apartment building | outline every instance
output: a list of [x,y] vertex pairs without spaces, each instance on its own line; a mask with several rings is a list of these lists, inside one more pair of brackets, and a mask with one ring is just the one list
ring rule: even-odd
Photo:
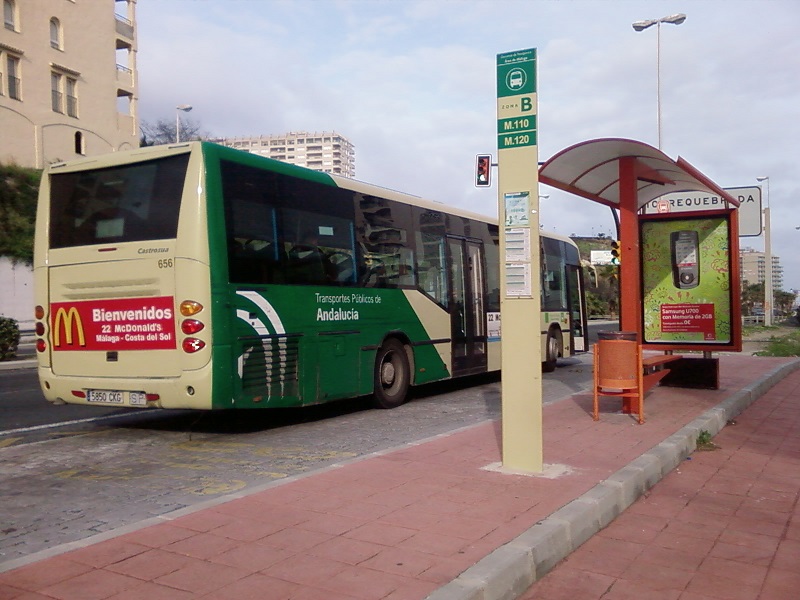
[[352,143],[345,137],[335,132],[310,133],[306,132],[291,132],[285,134],[264,136],[248,137],[222,138],[211,140],[217,143],[244,151],[320,171],[340,175],[351,178],[355,178],[355,151]]
[[[746,281],[751,284],[764,283],[767,265],[766,256],[764,252],[755,250],[751,248],[742,248],[740,251],[740,266],[741,280]],[[783,267],[781,266],[779,257],[773,255],[771,258],[772,286],[773,290],[783,290]]]
[[0,32],[0,160],[39,169],[54,162],[138,147],[137,98],[135,0],[2,0],[4,22]]

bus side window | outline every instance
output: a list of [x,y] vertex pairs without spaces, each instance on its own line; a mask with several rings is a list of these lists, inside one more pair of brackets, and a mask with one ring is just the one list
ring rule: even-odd
[[[444,235],[437,232],[432,233],[417,231],[416,236],[416,245],[418,250],[416,254],[416,269],[418,276],[418,287],[433,300],[445,307],[449,306],[449,294],[445,252],[445,240]],[[438,227],[429,223],[426,225],[431,229],[440,229]],[[431,213],[424,213],[425,218],[432,219]]]
[[357,265],[354,244],[354,224],[352,218],[289,208],[281,208],[279,216],[279,236],[286,245],[288,259],[285,268],[286,282],[293,284],[344,286],[356,286],[358,282],[356,270]]
[[335,275],[334,279],[337,284],[344,285],[353,285],[357,280],[357,272],[356,263],[352,251],[338,249],[334,249],[327,254],[335,270]]
[[394,277],[396,284],[402,287],[412,287],[416,285],[416,271],[414,267],[415,263],[413,251],[407,248],[400,248],[393,258],[395,259],[394,272]]
[[261,274],[261,282],[270,284],[281,283],[285,283],[284,274],[284,268],[287,258],[280,244],[258,240],[250,240],[248,243],[248,250],[252,252],[255,258]]
[[447,307],[447,289],[445,281],[446,279],[445,274],[441,267],[424,264],[420,265],[418,273],[419,288],[427,295],[441,304]]
[[364,287],[386,287],[386,267],[383,259],[380,255],[364,250],[364,267],[361,276],[361,282]]
[[281,264],[285,260],[281,257],[276,245],[266,241],[240,238],[235,238],[229,242],[229,274],[231,282],[238,283],[251,283],[262,284],[283,282],[283,273]]
[[542,237],[541,254],[542,267],[541,271],[542,283],[541,291],[542,297],[542,310],[560,311],[566,309],[567,305],[566,291],[564,285],[565,259],[561,241]]
[[411,288],[416,285],[416,271],[414,261],[414,239],[409,233],[412,229],[412,213],[410,207],[400,203],[373,196],[357,195],[356,214],[356,237],[363,254],[360,278],[362,285],[366,287]]
[[309,229],[302,235],[301,240],[293,245],[289,252],[289,271],[291,283],[306,284],[332,284],[337,281],[338,270],[331,259],[328,251],[320,246],[320,236],[315,229]]

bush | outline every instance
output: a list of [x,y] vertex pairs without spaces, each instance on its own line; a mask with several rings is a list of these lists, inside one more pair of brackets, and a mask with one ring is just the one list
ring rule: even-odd
[[20,332],[18,322],[14,319],[0,316],[0,361],[15,358],[20,339]]
[[585,293],[588,316],[603,315],[608,315],[610,311],[609,310],[608,302],[603,300],[596,294],[587,290]]

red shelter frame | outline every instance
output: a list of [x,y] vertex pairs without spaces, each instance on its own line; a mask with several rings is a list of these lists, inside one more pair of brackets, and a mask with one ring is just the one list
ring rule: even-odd
[[[619,238],[622,248],[620,271],[620,291],[622,299],[620,326],[622,331],[636,332],[642,340],[642,277],[640,259],[640,211],[648,202],[667,193],[693,191],[704,191],[718,196],[725,201],[726,207],[715,214],[730,214],[731,287],[734,300],[739,298],[738,215],[734,208],[739,207],[739,201],[682,158],[672,159],[658,149],[638,141],[621,138],[603,138],[579,143],[556,154],[539,168],[539,181],[548,185],[608,206],[619,211]],[[716,345],[703,350],[741,350],[741,320],[739,302],[733,301],[731,344]],[[699,349],[697,344],[657,344],[657,349]]]

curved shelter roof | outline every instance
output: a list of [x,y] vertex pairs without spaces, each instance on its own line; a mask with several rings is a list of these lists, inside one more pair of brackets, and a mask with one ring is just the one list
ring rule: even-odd
[[620,159],[627,157],[633,158],[637,184],[637,210],[652,200],[664,194],[675,192],[702,191],[719,196],[734,206],[739,207],[738,201],[702,173],[680,157],[675,161],[661,151],[647,144],[634,140],[619,138],[602,138],[579,143],[559,152],[543,164],[539,170],[540,181],[548,185],[615,208],[620,206]]

